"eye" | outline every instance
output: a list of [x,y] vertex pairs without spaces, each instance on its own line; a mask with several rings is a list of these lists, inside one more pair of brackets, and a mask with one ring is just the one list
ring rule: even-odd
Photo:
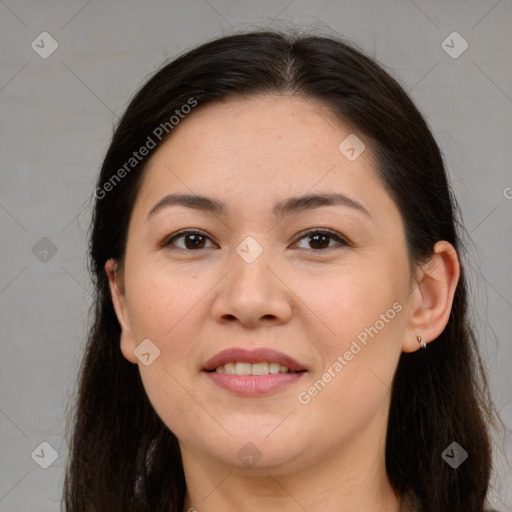
[[203,249],[205,244],[205,240],[210,240],[209,237],[202,233],[195,230],[184,230],[173,235],[165,239],[160,245],[162,247],[166,247],[171,245],[175,245],[174,242],[179,239],[184,239],[184,246],[177,246],[177,248],[185,250],[190,250]]
[[350,242],[343,236],[339,233],[335,231],[328,229],[324,228],[322,229],[312,229],[302,234],[299,240],[309,238],[309,241],[307,243],[311,244],[316,245],[316,252],[332,248],[333,246],[329,247],[329,239],[337,241],[339,245],[346,246],[351,246]]
[[[189,229],[181,231],[165,239],[159,246],[164,247],[173,246],[179,249],[186,250],[191,250],[204,249],[206,241],[211,240],[208,236],[196,230]],[[309,237],[309,243],[318,246],[313,248],[317,252],[332,248],[329,245],[329,241],[333,240],[342,246],[353,246],[344,236],[337,232],[326,228],[322,229],[311,229],[305,232],[301,233],[299,240],[305,239]],[[175,244],[178,239],[183,239],[184,245],[180,246]]]

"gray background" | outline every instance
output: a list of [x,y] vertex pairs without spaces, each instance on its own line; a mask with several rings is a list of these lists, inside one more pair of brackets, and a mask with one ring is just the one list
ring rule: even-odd
[[[502,511],[512,511],[511,472],[503,453],[511,453],[510,427],[512,423],[511,343],[512,319],[512,222],[511,124],[512,114],[512,1],[353,0],[341,2],[322,0],[264,0],[257,2],[228,0],[126,1],[52,1],[0,0],[1,71],[0,76],[1,163],[0,208],[1,247],[0,276],[1,346],[0,363],[0,511],[59,511],[66,455],[65,412],[79,363],[91,297],[85,257],[91,200],[95,179],[111,136],[113,123],[138,87],[163,61],[211,38],[225,34],[263,27],[310,27],[349,38],[379,60],[405,87],[427,118],[441,146],[473,245],[469,249],[472,289],[476,298],[476,316],[495,400],[508,427],[499,433],[493,496],[493,505]],[[48,52],[50,40],[37,36],[46,31],[59,43],[56,51],[44,60],[30,45],[34,41]],[[49,449],[43,457],[39,445],[46,440],[59,454],[48,469],[41,468],[33,459],[48,463]],[[445,51],[460,52],[462,40],[445,39],[456,30],[470,46],[456,59]]]

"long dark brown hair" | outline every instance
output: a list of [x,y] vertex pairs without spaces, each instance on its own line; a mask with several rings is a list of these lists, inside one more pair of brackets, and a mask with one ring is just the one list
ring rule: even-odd
[[[186,483],[177,439],[159,418],[147,398],[137,366],[125,360],[120,349],[120,327],[114,311],[104,266],[109,257],[122,262],[125,250],[129,220],[147,160],[166,138],[157,136],[165,125],[165,137],[173,136],[171,117],[187,111],[183,106],[197,102],[195,109],[216,101],[267,93],[294,94],[321,101],[370,144],[382,180],[403,216],[410,263],[416,266],[431,257],[436,241],[446,240],[454,246],[460,257],[463,252],[461,224],[457,204],[449,185],[441,152],[423,116],[396,80],[355,45],[338,38],[266,30],[218,38],[194,49],[165,65],[144,84],[126,109],[115,130],[97,182],[90,240],[90,268],[95,287],[92,319],[72,408],[68,413],[69,458],[65,478],[63,500],[66,512],[182,511]],[[386,446],[386,468],[391,483],[398,492],[414,491],[425,512],[482,512],[487,505],[486,498],[492,469],[490,428],[496,414],[468,310],[466,267],[461,258],[461,273],[447,327],[425,350],[401,354],[393,382]],[[442,459],[441,453],[455,440],[468,452],[468,460],[454,470]],[[148,136],[155,144],[144,159],[134,162],[133,152],[148,144]]]

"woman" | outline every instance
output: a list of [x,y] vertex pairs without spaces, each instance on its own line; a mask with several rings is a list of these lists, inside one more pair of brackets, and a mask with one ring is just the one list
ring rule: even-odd
[[187,53],[159,70],[136,94],[115,131],[96,186],[90,253],[97,300],[80,378],[63,499],[67,511],[171,511],[292,510],[468,512],[486,511],[492,448],[487,424],[493,424],[493,409],[472,328],[467,317],[467,291],[455,207],[439,148],[421,115],[401,87],[377,63],[347,43],[332,38],[259,32],[219,38]]

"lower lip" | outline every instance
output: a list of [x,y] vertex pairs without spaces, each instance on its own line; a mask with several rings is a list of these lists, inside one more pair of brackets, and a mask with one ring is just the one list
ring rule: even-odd
[[211,372],[205,372],[208,377],[218,386],[233,393],[243,396],[259,396],[268,394],[275,392],[296,382],[300,379],[305,372],[269,374],[260,376],[246,375],[240,375]]

